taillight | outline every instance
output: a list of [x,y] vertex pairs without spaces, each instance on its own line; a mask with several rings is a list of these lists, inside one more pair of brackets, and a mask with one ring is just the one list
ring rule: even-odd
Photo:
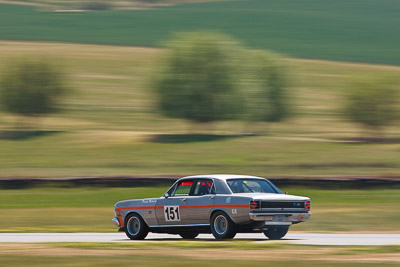
[[251,200],[250,203],[250,209],[258,209],[260,206],[259,202],[254,200]]
[[310,210],[310,205],[311,207],[310,201],[305,201],[305,208],[306,210]]

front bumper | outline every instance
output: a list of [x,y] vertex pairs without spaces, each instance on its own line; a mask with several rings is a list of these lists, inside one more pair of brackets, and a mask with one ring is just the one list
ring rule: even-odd
[[117,227],[121,227],[121,225],[118,217],[116,217],[112,219],[113,224]]
[[292,223],[296,223],[308,221],[310,218],[311,214],[310,212],[298,213],[282,213],[254,212],[250,212],[249,215],[251,220],[256,221],[265,221],[266,226],[267,225],[291,225]]

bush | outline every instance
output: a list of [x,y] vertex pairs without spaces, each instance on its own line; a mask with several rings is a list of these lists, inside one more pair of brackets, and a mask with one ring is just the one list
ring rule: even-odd
[[367,128],[378,130],[395,122],[399,117],[399,111],[398,90],[388,79],[368,79],[364,78],[353,81],[349,86],[346,95],[346,99],[343,111],[345,116],[351,121],[362,125]]
[[2,106],[5,111],[19,115],[28,116],[39,116],[57,111],[58,100],[66,91],[63,74],[53,65],[44,60],[32,59],[24,59],[12,64],[10,64],[5,71],[4,75],[0,82],[0,99]]
[[169,117],[176,118],[181,118],[204,123],[213,121],[234,119],[238,117],[242,110],[242,101],[240,96],[238,68],[240,64],[240,54],[244,51],[237,42],[224,34],[204,32],[197,33],[188,33],[176,35],[172,40],[165,45],[169,51],[161,76],[156,86],[159,97],[159,106],[163,114]]
[[280,55],[266,51],[248,51],[246,54],[246,63],[243,71],[244,79],[243,85],[246,98],[246,108],[245,117],[250,120],[254,121],[277,122],[282,120],[289,116],[289,99],[288,90],[290,82],[290,77],[288,67],[283,59]]

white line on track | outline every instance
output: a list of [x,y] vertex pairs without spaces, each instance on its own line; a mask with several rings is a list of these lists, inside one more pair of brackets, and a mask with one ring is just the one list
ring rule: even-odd
[[[277,242],[297,244],[318,245],[339,245],[343,246],[350,245],[362,246],[367,245],[371,246],[376,245],[400,245],[400,234],[330,234],[308,233],[288,233],[283,239],[278,241],[274,240],[268,240],[262,233],[256,234],[238,234],[234,239],[238,239],[257,242]],[[0,233],[0,243],[10,242],[21,243],[56,242],[143,242],[169,240],[177,240],[181,239],[178,235],[158,234],[150,233],[144,241],[132,241],[127,238],[124,233]],[[208,234],[201,234],[197,239],[205,241],[214,241],[213,236]]]

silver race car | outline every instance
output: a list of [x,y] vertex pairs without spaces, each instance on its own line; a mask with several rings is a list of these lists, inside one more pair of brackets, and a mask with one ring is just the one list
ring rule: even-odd
[[270,239],[279,239],[285,236],[290,226],[297,223],[308,221],[311,215],[310,210],[310,198],[284,194],[273,184],[267,179],[253,176],[235,175],[200,175],[184,177],[176,181],[161,198],[138,199],[121,201],[115,204],[114,208],[116,217],[111,221],[132,240],[144,239],[149,232],[160,233],[179,234],[182,238],[191,239],[197,237],[199,233],[212,233],[216,239],[227,239],[232,238],[238,233],[262,232]]

